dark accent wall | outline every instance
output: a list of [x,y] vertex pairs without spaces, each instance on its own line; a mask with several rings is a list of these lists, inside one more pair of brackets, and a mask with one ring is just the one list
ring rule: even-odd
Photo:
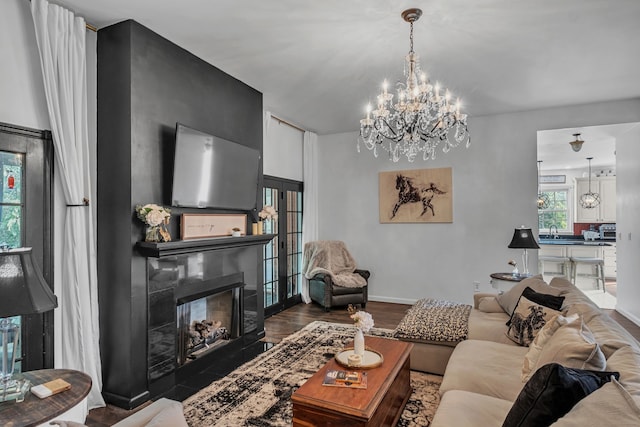
[[[103,393],[107,401],[126,408],[134,407],[149,399],[147,375],[147,306],[146,259],[137,252],[134,244],[143,238],[143,225],[134,214],[135,205],[149,203],[170,204],[173,155],[176,122],[262,151],[262,94],[134,21],[128,20],[98,31],[98,235],[97,246],[100,317],[100,341],[103,372]],[[179,238],[179,214],[190,210],[173,208],[171,230],[173,238]]]

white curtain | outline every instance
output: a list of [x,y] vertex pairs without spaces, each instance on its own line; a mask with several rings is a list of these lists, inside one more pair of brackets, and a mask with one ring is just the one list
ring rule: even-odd
[[[302,238],[303,248],[305,243],[318,240],[318,178],[317,153],[318,135],[312,132],[307,131],[304,133],[303,148],[303,175],[304,187],[303,204],[304,208],[302,230]],[[309,294],[309,283],[307,279],[303,278],[302,300],[307,304],[311,302]]]
[[84,372],[92,378],[93,384],[87,400],[89,409],[105,406],[101,393],[102,386],[101,365],[99,346],[99,317],[97,291],[96,256],[91,210],[82,200],[90,194],[89,158],[87,116],[87,89],[86,76],[85,21],[64,8],[50,4],[45,0],[32,0],[31,9],[41,61],[45,91],[57,162],[67,206],[63,234],[63,252],[55,255],[62,257],[62,283],[58,286],[61,314],[61,325],[56,325],[56,333],[61,335],[62,360],[56,360],[56,367],[74,369]]

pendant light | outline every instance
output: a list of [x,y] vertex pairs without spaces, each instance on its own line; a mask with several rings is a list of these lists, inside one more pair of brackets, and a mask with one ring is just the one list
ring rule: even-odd
[[588,176],[588,192],[581,195],[580,198],[580,204],[582,208],[588,209],[592,209],[597,207],[600,203],[600,197],[598,193],[593,193],[591,190],[591,161],[594,157],[588,157],[587,160],[589,161]]
[[548,194],[541,192],[540,189],[539,185],[540,181],[540,165],[543,161],[539,160],[536,162],[538,163],[537,184],[538,191],[537,200],[537,206],[539,210],[547,209],[550,205],[550,200]]
[[570,142],[569,144],[570,144],[574,152],[578,152],[581,150],[582,144],[585,142],[582,140],[580,140],[580,133],[573,134],[574,138],[575,136],[575,140]]

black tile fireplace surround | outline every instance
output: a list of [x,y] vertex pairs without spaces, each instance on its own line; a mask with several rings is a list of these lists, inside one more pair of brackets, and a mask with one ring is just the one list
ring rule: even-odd
[[[274,236],[264,235],[234,238],[204,239],[163,243],[138,242],[137,248],[147,259],[148,304],[147,345],[147,377],[149,393],[152,399],[166,394],[177,385],[211,366],[226,363],[230,360],[242,359],[245,351],[253,346],[264,335],[263,324],[262,299],[262,271],[255,263],[256,255],[261,255],[263,245]],[[225,327],[229,333],[229,339],[217,344],[187,360],[184,364],[180,363],[181,340],[179,330],[178,306],[204,297],[231,294],[231,299],[225,296],[235,313]]]

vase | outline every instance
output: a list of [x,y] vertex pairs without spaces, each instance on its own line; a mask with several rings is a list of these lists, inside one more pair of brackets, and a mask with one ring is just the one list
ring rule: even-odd
[[257,233],[258,235],[262,235],[263,233],[263,223],[262,221],[258,221],[257,224]]
[[160,242],[161,240],[160,234],[159,231],[159,226],[147,226],[146,228],[145,241],[148,242]]
[[363,333],[361,329],[357,328],[356,331],[354,339],[354,354],[362,356],[364,356],[365,348],[364,337]]

